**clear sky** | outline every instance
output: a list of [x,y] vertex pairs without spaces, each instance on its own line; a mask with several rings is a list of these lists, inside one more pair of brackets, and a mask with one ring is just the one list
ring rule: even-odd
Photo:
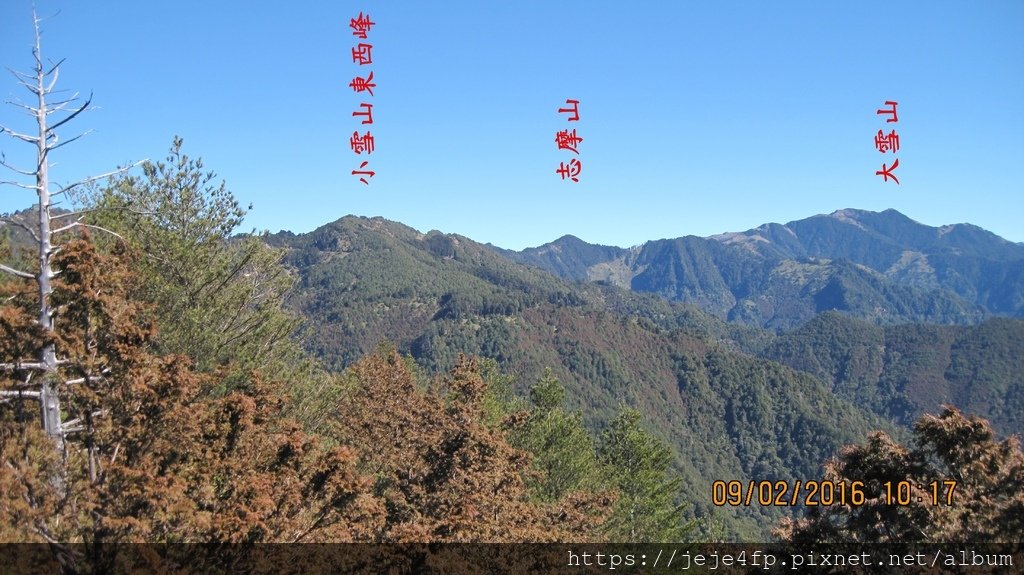
[[[176,134],[184,137],[186,154],[203,158],[244,204],[254,204],[245,227],[304,232],[348,214],[382,216],[424,231],[435,229],[514,249],[535,246],[569,233],[594,243],[630,246],[651,239],[747,230],[767,221],[785,222],[843,208],[896,209],[927,225],[972,222],[1013,241],[1024,241],[1024,4],[1018,0],[976,2],[604,1],[429,2],[395,1],[250,2],[179,0],[174,2],[35,0],[43,22],[43,56],[64,62],[58,87],[94,94],[99,110],[79,117],[62,133],[65,139],[87,129],[94,132],[57,152],[53,177],[63,183],[143,158],[162,159]],[[0,0],[0,64],[20,71],[31,68],[31,0]],[[27,207],[35,198],[28,191],[0,187],[0,212]],[[874,135],[896,129],[902,146],[896,155],[875,150]],[[583,138],[578,156],[555,145],[555,132],[569,128]],[[348,138],[368,128],[375,138],[375,152],[356,156]],[[24,131],[33,127],[17,108],[2,106],[0,123]],[[28,146],[2,136],[0,148],[12,162],[30,159]],[[560,180],[555,168],[576,157],[583,163],[578,183]],[[364,41],[353,36],[348,22],[363,11],[375,24]],[[10,75],[0,79],[0,98],[30,98]],[[372,65],[354,64],[351,51],[360,42],[372,43]],[[372,97],[347,86],[372,70],[377,86]],[[352,114],[362,102],[373,103],[373,125],[363,127]],[[897,157],[900,186],[874,175]],[[887,99],[899,102],[897,124],[875,113]],[[567,98],[580,100],[578,123],[557,112]],[[350,173],[366,160],[376,174],[366,186]]]

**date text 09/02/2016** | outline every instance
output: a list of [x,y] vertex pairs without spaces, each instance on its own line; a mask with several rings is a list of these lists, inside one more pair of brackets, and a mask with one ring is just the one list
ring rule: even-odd
[[716,506],[749,506],[753,505],[768,506],[860,506],[870,501],[899,506],[920,505],[952,505],[957,481],[952,480],[936,481],[921,483],[906,481],[886,481],[870,487],[862,481],[847,482],[822,480],[818,481],[752,480],[745,482],[738,480],[725,481],[717,480],[712,483],[712,503]]

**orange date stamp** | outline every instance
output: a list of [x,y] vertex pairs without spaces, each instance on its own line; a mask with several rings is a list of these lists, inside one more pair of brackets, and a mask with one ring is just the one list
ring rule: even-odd
[[712,483],[712,503],[716,506],[788,506],[860,506],[869,501],[898,506],[920,505],[952,505],[957,481],[950,480],[919,483],[908,481],[889,481],[869,487],[862,481],[841,481],[817,480],[803,481],[769,480],[729,481],[717,480]]

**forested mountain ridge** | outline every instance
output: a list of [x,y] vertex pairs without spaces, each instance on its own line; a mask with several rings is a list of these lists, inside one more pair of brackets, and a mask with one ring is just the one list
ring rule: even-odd
[[671,300],[692,302],[722,318],[770,328],[793,328],[819,313],[833,309],[880,324],[915,322],[971,324],[989,315],[1024,316],[1024,248],[968,223],[936,227],[922,225],[892,209],[881,212],[848,209],[782,224],[766,224],[746,232],[721,234],[707,238],[693,236],[653,241],[628,249],[594,246],[570,236],[542,246],[519,251],[499,250],[507,258],[537,266],[576,281],[607,281],[636,291],[651,292]]
[[[606,259],[628,257],[647,266],[639,280],[659,268],[686,277],[678,266],[657,264],[667,254],[687,254],[719,272],[720,285],[705,278],[700,304],[715,310],[714,290],[765,268],[753,251],[714,240],[688,237],[630,250],[591,245],[567,235],[545,256],[566,275],[604,272],[604,281],[579,283],[511,260],[515,256],[455,234],[422,233],[394,221],[348,216],[305,235],[283,232],[262,237],[282,258],[295,283],[286,295],[290,307],[304,317],[302,337],[305,348],[336,373],[359,362],[386,339],[414,358],[423,378],[455,368],[463,352],[495,359],[501,369],[513,375],[520,395],[549,372],[565,385],[569,402],[594,434],[607,426],[624,404],[639,409],[647,426],[670,445],[691,513],[704,516],[714,510],[708,494],[713,479],[809,479],[819,476],[821,463],[846,444],[862,442],[871,429],[885,429],[899,438],[916,418],[949,403],[988,418],[1001,434],[1021,433],[1024,392],[1018,374],[1024,372],[1024,320],[993,318],[972,326],[914,324],[880,325],[838,313],[802,310],[811,318],[795,329],[779,334],[719,318],[693,305],[617,286],[627,269]],[[935,300],[919,288],[895,286],[862,262],[807,259],[783,261],[765,275],[804,277],[808,286],[817,281],[807,269],[830,269],[833,292],[863,295],[866,291],[849,289],[867,278],[891,293],[904,293],[910,305],[940,310]],[[718,510],[727,534],[748,540],[762,538],[783,511],[769,507]],[[813,301],[821,302],[831,292],[827,281]],[[747,258],[730,259],[738,248]],[[15,247],[25,239],[10,235]]]
[[[261,243],[281,258],[295,284],[282,295],[303,319],[302,344],[331,371],[353,374],[374,365],[359,385],[377,386],[377,378],[402,367],[394,360],[370,359],[381,341],[389,341],[418,364],[407,374],[393,374],[407,387],[464,365],[463,353],[495,359],[498,368],[513,375],[520,397],[537,382],[553,376],[565,385],[569,408],[596,434],[621,419],[624,405],[638,410],[646,427],[669,446],[680,480],[681,498],[693,516],[717,516],[726,538],[761,540],[786,510],[768,506],[715,508],[709,494],[712,480],[810,480],[821,476],[823,463],[844,445],[863,442],[871,430],[881,429],[898,438],[907,436],[910,423],[921,413],[937,411],[947,402],[991,419],[1001,434],[1020,433],[1024,391],[1020,381],[1024,320],[994,318],[975,326],[911,324],[881,326],[836,313],[819,314],[799,328],[782,334],[722,320],[694,306],[618,287],[612,282],[575,282],[511,261],[493,249],[464,237],[432,231],[425,234],[393,221],[349,216],[306,234],[279,233],[258,238],[236,237],[223,248],[241,254]],[[319,398],[319,411],[298,411],[312,429],[345,430],[347,419],[373,418],[374,409],[342,414],[327,408],[331,395]],[[208,352],[187,337],[174,345],[201,360]],[[595,259],[618,251],[614,248],[589,248],[576,240],[578,253]],[[170,308],[163,322],[178,330],[190,326]],[[393,424],[386,418],[376,420],[370,432]],[[181,249],[178,257],[187,258],[203,250]],[[131,223],[134,234],[152,233]],[[296,365],[287,377],[302,377]],[[366,438],[344,438],[355,446]],[[172,344],[165,337],[154,350]],[[159,234],[145,241],[168,241]]]
[[[516,264],[468,238],[432,232],[423,235],[405,226],[378,218],[347,217],[305,235],[277,234],[267,239],[270,244],[289,248],[285,260],[299,275],[291,303],[308,319],[307,346],[328,364],[339,367],[387,338],[430,372],[447,370],[462,352],[495,358],[503,369],[516,375],[520,389],[541,378],[546,367],[566,386],[571,404],[579,408],[591,428],[599,429],[612,419],[620,403],[638,408],[659,435],[671,443],[684,479],[684,490],[701,514],[711,510],[709,492],[712,479],[768,475],[790,478],[814,476],[822,460],[840,446],[885,423],[833,394],[812,377],[736,351],[759,336],[748,329],[728,325],[696,309],[605,285],[576,285],[536,269]],[[728,520],[730,531],[749,537],[764,537],[764,526],[774,521],[756,515],[778,516],[779,509],[743,509],[745,516]]]
[[[995,331],[1010,330],[1003,346],[990,352],[1003,359],[988,363],[986,347],[968,353],[965,344],[991,324],[976,327],[911,325],[883,328],[840,315],[826,314],[802,330],[782,335],[723,321],[694,307],[608,284],[572,282],[510,261],[492,248],[463,237],[433,231],[423,234],[396,222],[348,216],[307,234],[276,233],[266,239],[271,245],[286,248],[285,261],[298,277],[291,306],[307,318],[306,346],[329,365],[341,368],[386,338],[430,373],[450,369],[460,352],[490,357],[517,377],[520,390],[541,378],[546,367],[566,385],[571,405],[578,406],[592,430],[606,425],[621,402],[641,409],[658,434],[674,446],[687,494],[701,513],[709,512],[708,489],[714,478],[813,478],[820,463],[840,445],[863,440],[868,428],[905,429],[916,413],[938,411],[943,401],[972,408],[995,421],[1005,434],[1019,430],[1012,410],[1022,391],[1012,378],[1012,352],[1024,348],[1016,337],[1024,322],[1004,319]],[[760,508],[726,519],[731,532],[755,538],[777,509]],[[929,334],[938,328],[956,349],[929,363],[914,358],[929,353]],[[589,248],[567,237],[562,240],[579,245],[581,254],[602,258],[616,248]],[[976,385],[992,390],[985,401],[970,402]],[[882,356],[872,346],[886,348]]]
[[[176,137],[166,162],[144,162],[141,176],[122,174],[84,198],[82,225],[106,233],[102,238],[47,229],[55,216],[41,199],[37,226],[5,215],[6,221],[25,231],[41,253],[54,244],[51,275],[41,263],[36,276],[3,264],[0,282],[0,493],[0,542],[49,542],[30,557],[14,552],[16,569],[52,558],[67,572],[109,572],[114,568],[156,571],[166,548],[131,557],[104,547],[126,542],[206,544],[187,551],[187,562],[199,572],[242,569],[240,562],[257,544],[280,542],[350,542],[681,541],[694,527],[675,511],[679,480],[669,469],[665,444],[641,426],[639,412],[620,409],[609,429],[596,440],[561,402],[558,383],[549,379],[529,404],[509,393],[508,378],[488,362],[460,354],[449,373],[426,378],[410,359],[383,345],[334,373],[300,350],[293,336],[298,319],[282,305],[293,282],[281,262],[283,252],[250,235],[230,236],[246,212],[213,174],[181,152],[182,139]],[[21,263],[12,253],[30,242],[0,229],[0,261]],[[590,465],[570,473],[542,465],[556,454],[569,454]],[[644,480],[626,482],[624,456]],[[51,383],[60,391],[39,409],[40,398]],[[394,557],[372,566],[375,571],[406,558]],[[40,276],[57,278],[49,295]],[[636,522],[633,508],[651,510]],[[49,364],[34,359],[60,357]]]

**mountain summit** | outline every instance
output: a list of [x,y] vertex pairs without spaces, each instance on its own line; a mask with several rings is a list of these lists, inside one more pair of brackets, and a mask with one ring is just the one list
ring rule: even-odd
[[881,212],[847,209],[783,224],[768,223],[744,232],[725,233],[705,238],[693,236],[651,241],[630,249],[591,245],[569,235],[539,247],[515,252],[500,250],[505,256],[576,281],[603,281],[641,292],[652,292],[670,300],[694,303],[724,319],[772,328],[786,328],[801,324],[820,312],[834,310],[882,324],[915,321],[958,324],[974,323],[991,314],[1024,317],[1024,248],[969,223],[933,227],[924,225],[891,208]]

